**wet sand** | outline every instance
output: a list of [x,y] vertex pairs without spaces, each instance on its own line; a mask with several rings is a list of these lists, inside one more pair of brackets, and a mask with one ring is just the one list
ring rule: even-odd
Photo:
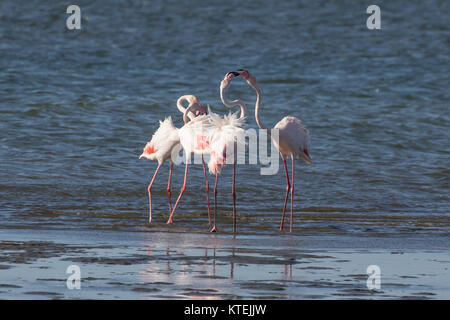
[[[275,238],[262,235],[238,235],[234,237],[230,234],[182,233],[154,231],[146,232],[46,230],[4,230],[0,230],[0,299],[7,299],[450,299],[450,253],[446,250],[447,242],[445,237],[434,239],[430,248],[431,241],[424,236],[407,239],[391,235],[386,237],[304,236],[281,234]],[[381,289],[369,290],[366,284],[368,276],[365,271],[369,265],[378,265],[381,270]],[[81,272],[81,289],[68,289],[66,283],[68,276],[66,270],[69,265],[79,265]]]

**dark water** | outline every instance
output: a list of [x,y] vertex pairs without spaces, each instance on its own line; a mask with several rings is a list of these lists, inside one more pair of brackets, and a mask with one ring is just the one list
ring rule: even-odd
[[[200,1],[78,1],[82,16],[82,30],[69,31],[66,27],[66,3],[59,1],[0,1],[0,10],[0,233],[4,241],[28,241],[26,234],[56,234],[49,242],[66,243],[63,231],[97,234],[104,232],[127,234],[127,238],[142,237],[136,233],[185,233],[193,237],[208,231],[201,166],[192,166],[189,185],[171,226],[164,225],[168,215],[166,189],[168,165],[164,166],[153,188],[154,225],[147,226],[148,204],[146,189],[157,163],[137,159],[161,119],[170,114],[181,127],[181,116],[175,108],[176,99],[183,94],[195,94],[203,104],[210,104],[216,112],[226,112],[219,99],[219,84],[225,73],[245,66],[256,76],[263,94],[262,119],[268,125],[273,125],[286,115],[298,116],[310,130],[312,165],[296,164],[295,218],[292,242],[323,236],[330,240],[321,246],[329,247],[345,238],[342,246],[348,249],[361,239],[375,239],[363,243],[372,248],[378,239],[393,239],[387,247],[417,250],[448,249],[450,240],[449,189],[450,116],[449,112],[450,54],[449,1],[384,1],[376,3],[381,7],[381,30],[368,30],[366,24],[368,3],[357,1],[300,1],[283,3],[279,1],[216,1],[206,4]],[[260,236],[274,245],[286,237],[277,231],[285,187],[282,164],[276,176],[260,176],[259,165],[240,165],[237,170],[238,230],[242,236]],[[231,168],[226,168],[220,178],[218,228],[229,239],[231,227]],[[246,128],[257,128],[253,115],[254,93],[241,79],[235,79],[228,96],[242,98],[250,109]],[[173,188],[175,199],[182,182],[183,166],[174,169]]]

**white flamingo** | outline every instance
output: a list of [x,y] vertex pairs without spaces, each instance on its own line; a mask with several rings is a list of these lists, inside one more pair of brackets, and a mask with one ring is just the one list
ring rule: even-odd
[[[272,138],[271,131],[267,130],[268,133],[279,152],[283,160],[285,171],[287,184],[282,216],[280,226],[280,230],[283,229],[286,206],[288,197],[290,191],[291,198],[290,232],[292,232],[293,214],[294,179],[294,159],[302,159],[310,165],[312,161],[308,151],[309,135],[308,131],[302,123],[300,119],[290,116],[286,116],[273,127],[279,130],[279,140]],[[256,81],[256,78],[247,71],[249,70],[241,69],[237,71],[256,92],[257,96],[255,107],[255,116],[258,127],[262,129],[267,129],[262,123],[260,118],[259,111],[261,104],[261,93]],[[292,166],[291,170],[292,178],[292,184],[290,184],[286,160],[287,156],[292,159]]]
[[[197,117],[183,126],[179,131],[180,142],[185,152],[186,160],[184,182],[177,200],[167,223],[172,223],[175,210],[186,188],[188,167],[189,160],[192,154],[210,154],[210,159],[208,163],[209,172],[216,175],[214,191],[214,224],[210,232],[217,232],[216,220],[217,204],[217,194],[218,174],[225,163],[230,150],[234,150],[235,142],[244,141],[244,130],[242,129],[245,119],[245,104],[239,104],[241,107],[241,116],[238,118],[236,113],[227,115],[223,117],[211,112],[206,115],[202,115]],[[235,175],[236,161],[234,161],[233,180],[232,194],[233,198],[233,230],[235,231],[236,198],[235,189]],[[227,88],[231,79],[226,83],[221,83],[221,91]],[[184,117],[186,119],[188,113],[193,106],[189,106],[186,110]]]
[[[220,85],[220,97],[223,104],[228,107],[232,108],[239,105],[241,113],[238,121],[245,121],[246,115],[246,108],[244,103],[240,100],[236,100],[230,101],[226,99],[225,94],[229,87],[233,78],[240,75],[236,72],[228,72],[225,76]],[[236,196],[235,187],[236,165],[236,159],[235,157],[233,164],[232,190],[233,206],[233,232],[236,233]],[[211,162],[210,172],[214,173],[214,166],[216,166],[218,162],[220,163],[224,163],[224,161],[214,161],[216,162]],[[244,124],[238,124],[240,128]],[[216,155],[221,153],[216,151],[215,154]],[[230,125],[233,131],[233,124]],[[242,134],[241,130],[238,134]],[[210,163],[208,163],[209,168],[210,167]],[[231,146],[227,147],[230,148]]]
[[[149,223],[151,223],[152,217],[151,190],[154,181],[162,164],[167,160],[170,162],[169,176],[167,189],[169,204],[169,212],[171,213],[172,209],[171,204],[171,193],[170,189],[173,164],[171,157],[174,150],[180,143],[178,132],[179,129],[175,127],[170,116],[163,121],[160,121],[160,126],[153,135],[151,140],[145,146],[139,159],[144,158],[154,161],[158,161],[158,165],[151,181],[148,187],[149,205]],[[178,98],[177,105],[178,109],[185,114],[184,119],[185,123],[188,121],[187,117],[194,120],[196,116],[207,113],[201,105],[196,97],[192,95],[186,95]],[[184,100],[188,101],[190,110],[186,113],[186,109],[181,105]],[[210,224],[212,223],[209,215],[209,197],[207,193],[208,207],[208,213]],[[206,172],[205,166],[204,171]]]
[[[188,120],[192,120],[196,117],[202,114],[206,114],[206,110],[201,105],[196,97],[192,95],[185,95],[180,97],[177,101],[177,107],[180,112],[183,113],[183,119],[187,109],[183,107],[182,102],[186,100],[189,104],[188,107],[193,104],[192,111],[187,112]],[[205,187],[207,202],[207,206],[209,225],[211,226],[210,206],[209,201],[209,185],[203,153],[201,156],[204,176],[205,180]],[[170,212],[171,214],[171,207]]]

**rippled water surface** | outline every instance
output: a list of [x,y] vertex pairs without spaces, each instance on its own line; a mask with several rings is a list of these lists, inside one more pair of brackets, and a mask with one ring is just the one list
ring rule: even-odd
[[[65,279],[65,267],[71,262],[101,271],[100,284],[113,283],[113,289],[86,290],[77,297],[161,298],[197,296],[183,289],[208,290],[216,284],[221,288],[211,296],[222,298],[258,297],[303,298],[357,297],[365,287],[365,269],[368,264],[394,265],[397,249],[412,253],[401,262],[422,261],[409,271],[415,274],[431,274],[448,283],[450,226],[449,183],[450,121],[449,106],[450,32],[448,23],[449,1],[405,2],[380,1],[382,30],[367,30],[366,3],[355,1],[245,1],[188,1],[81,1],[82,30],[66,30],[67,4],[56,1],[4,1],[0,2],[0,246],[0,297],[75,297],[65,291],[65,281],[39,281],[35,279]],[[219,84],[225,73],[246,66],[256,77],[263,94],[262,119],[270,127],[286,115],[299,116],[310,131],[312,164],[295,163],[294,233],[277,231],[286,184],[281,162],[278,175],[260,176],[260,165],[237,165],[238,236],[232,239],[231,168],[224,168],[219,180],[218,215],[219,235],[209,235],[201,165],[193,165],[189,172],[189,185],[176,212],[173,226],[167,226],[168,208],[166,192],[168,165],[163,166],[153,188],[153,225],[148,225],[147,187],[157,164],[137,158],[163,117],[171,115],[179,128],[183,123],[174,103],[180,95],[194,94],[217,113],[228,112],[219,100]],[[204,264],[207,275],[216,261],[228,269],[230,262],[249,266],[244,273],[219,272],[194,287],[156,285],[155,295],[149,288],[129,285],[174,281],[182,267]],[[396,286],[380,295],[362,295],[366,297],[439,297],[450,298],[449,290],[428,279],[424,291],[405,279],[410,275],[395,271]],[[257,128],[253,114],[255,94],[240,77],[234,80],[228,96],[244,99],[249,112],[246,128]],[[138,257],[130,270],[110,259],[110,271],[126,276],[117,281],[92,256],[112,259],[126,253]],[[312,269],[304,269],[301,263],[310,252],[328,257]],[[173,201],[182,183],[183,166],[175,166],[172,182]],[[309,285],[318,284],[321,290],[305,290],[308,272],[316,272]],[[340,288],[337,278],[359,273]],[[266,255],[282,262],[268,265],[260,260]],[[150,277],[155,273],[174,275],[163,281]],[[377,257],[366,264],[362,258],[368,252]],[[16,258],[22,251],[31,255],[30,261]],[[36,254],[34,246],[47,248],[50,253]],[[170,261],[177,267],[161,271],[166,262]],[[257,260],[247,259],[246,247]],[[346,267],[335,261],[351,261]],[[81,246],[71,255],[71,247]],[[269,285],[257,282],[273,280]]]

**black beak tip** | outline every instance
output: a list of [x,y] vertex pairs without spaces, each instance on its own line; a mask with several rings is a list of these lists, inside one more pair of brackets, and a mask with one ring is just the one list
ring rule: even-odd
[[232,71],[233,72],[228,72],[227,75],[232,74],[235,76],[239,76],[240,74],[238,72]]

